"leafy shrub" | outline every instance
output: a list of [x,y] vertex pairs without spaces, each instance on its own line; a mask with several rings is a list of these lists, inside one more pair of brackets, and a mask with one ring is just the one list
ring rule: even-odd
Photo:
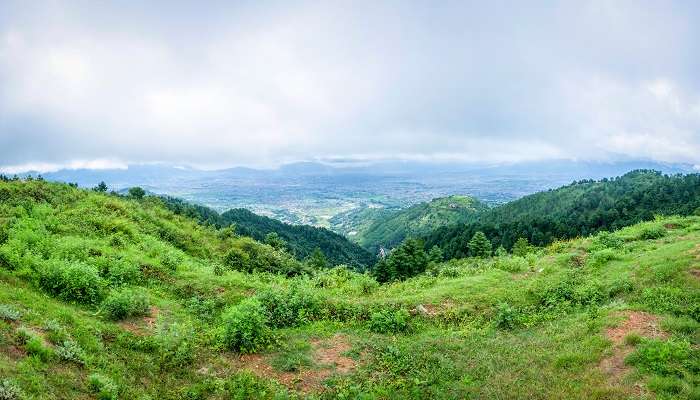
[[643,340],[635,352],[630,355],[626,360],[626,362],[637,367],[641,371],[654,373],[664,376],[677,376],[682,377],[685,367],[689,363],[691,355],[693,351],[689,342],[684,340],[671,339],[667,341],[655,340]]
[[56,347],[55,352],[56,355],[59,359],[70,362],[73,362],[77,364],[84,364],[85,360],[85,354],[82,348],[75,342],[71,340],[66,340],[60,345]]
[[513,329],[520,325],[520,321],[519,320],[520,314],[518,310],[510,305],[506,303],[498,303],[496,310],[496,314],[493,321],[496,327],[500,329],[504,329],[508,330]]
[[642,293],[641,302],[653,311],[663,313],[680,313],[687,303],[682,289],[674,287],[656,287],[652,288],[645,288]]
[[147,315],[150,311],[148,295],[142,289],[132,289],[128,288],[123,290],[114,291],[108,296],[102,304],[101,309],[105,314],[108,319],[115,320],[119,320],[130,317]]
[[655,226],[651,227],[647,227],[641,230],[641,231],[637,237],[637,239],[642,240],[651,240],[658,239],[666,235],[666,230],[661,226]]
[[405,309],[400,309],[395,311],[389,310],[383,310],[371,314],[369,324],[370,330],[377,333],[398,333],[407,331],[409,328],[409,314]]
[[214,263],[212,268],[214,275],[219,276],[223,276],[225,271],[224,267],[222,264],[218,263]]
[[271,340],[271,331],[267,324],[268,320],[265,310],[258,299],[251,298],[244,300],[237,305],[230,308],[223,316],[223,344],[228,349],[243,353],[253,353],[267,346]]
[[590,250],[594,251],[606,249],[620,249],[623,247],[624,241],[623,239],[616,235],[606,231],[602,231],[593,238],[592,243]]
[[99,400],[117,400],[118,392],[118,386],[109,378],[101,374],[93,373],[88,378],[88,385],[91,390],[96,394]]
[[208,298],[205,298],[194,296],[186,301],[185,306],[187,310],[199,318],[205,321],[212,321],[220,312],[221,308],[224,303],[222,301]]
[[53,260],[46,263],[43,268],[39,271],[39,286],[49,293],[61,299],[86,304],[96,304],[104,297],[104,283],[95,267],[79,262],[66,262]]
[[195,359],[194,348],[194,333],[191,327],[176,323],[159,326],[157,336],[157,340],[159,347],[160,364],[161,368],[178,368],[186,366],[192,363]]
[[528,269],[529,265],[527,261],[524,257],[515,256],[509,257],[499,257],[495,260],[494,265],[495,268],[508,272],[515,273],[524,271]]
[[24,398],[23,392],[21,390],[14,382],[7,379],[2,379],[4,380],[0,380],[0,400],[20,400]]
[[234,247],[228,251],[224,258],[223,262],[229,269],[237,271],[248,272],[252,272],[252,267],[250,261],[250,256],[244,251],[238,248]]
[[124,260],[113,260],[108,267],[107,278],[112,285],[122,285],[139,283],[143,277],[139,266],[133,263],[130,263]]
[[600,267],[606,265],[610,261],[614,260],[619,259],[619,257],[615,250],[608,248],[603,249],[593,253],[589,260],[590,265],[594,267]]
[[288,327],[301,325],[319,318],[323,313],[323,300],[309,288],[295,285],[287,290],[280,290],[268,289],[260,293],[256,296],[265,311],[266,317],[270,325],[274,327]]
[[178,266],[182,263],[183,257],[179,254],[172,252],[165,252],[161,257],[161,263],[164,267],[173,272],[176,271]]
[[4,304],[0,304],[0,319],[8,321],[16,321],[20,319],[21,315],[20,311],[16,309],[10,305]]
[[315,286],[325,288],[337,288],[342,289],[345,293],[368,294],[372,293],[380,285],[374,278],[367,274],[363,274],[350,270],[347,266],[341,265],[329,269],[323,270],[316,274],[314,278]]

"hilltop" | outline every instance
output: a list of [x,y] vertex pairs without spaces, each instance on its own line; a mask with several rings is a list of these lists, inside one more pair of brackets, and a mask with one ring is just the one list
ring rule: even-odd
[[171,212],[158,198],[126,198],[80,190],[66,185],[36,182],[0,182],[0,374],[0,389],[7,398],[206,399],[360,398],[365,399],[416,398],[463,398],[600,399],[648,397],[696,399],[700,384],[700,261],[700,217],[663,217],[615,231],[534,248],[524,257],[501,255],[484,259],[466,258],[431,264],[423,274],[403,281],[379,285],[372,276],[341,268],[319,271],[308,269],[284,251]]

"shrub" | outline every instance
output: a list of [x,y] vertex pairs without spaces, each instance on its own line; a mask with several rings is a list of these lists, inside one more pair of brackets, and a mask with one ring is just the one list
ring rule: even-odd
[[497,305],[496,314],[494,318],[494,323],[497,328],[504,329],[513,329],[517,327],[520,323],[519,318],[520,314],[517,309],[513,307],[506,303],[501,303]]
[[20,319],[21,315],[20,311],[9,305],[5,304],[0,304],[0,319],[8,321],[16,321]]
[[409,328],[409,314],[405,309],[400,309],[395,311],[389,310],[383,310],[371,314],[369,324],[370,330],[377,333],[398,333],[407,331]]
[[250,256],[244,251],[238,248],[232,248],[225,256],[223,262],[229,269],[237,271],[248,272],[252,272],[253,269],[250,262]]
[[133,263],[130,263],[124,260],[115,260],[110,263],[107,274],[109,282],[114,285],[122,285],[138,283],[142,280],[142,274],[139,266]]
[[645,340],[638,346],[637,351],[633,353],[627,358],[626,362],[637,367],[641,371],[654,373],[664,376],[677,376],[682,377],[685,365],[688,363],[692,353],[691,345],[688,341],[682,340],[671,339],[667,341],[655,340]]
[[528,269],[529,265],[527,261],[524,257],[515,256],[509,257],[499,257],[495,260],[494,267],[501,270],[508,272],[515,273],[524,271]]
[[230,308],[223,316],[223,343],[225,347],[231,350],[243,353],[253,353],[267,346],[271,340],[271,331],[267,324],[268,320],[264,308],[258,299],[253,298],[246,299],[237,305]]
[[79,262],[65,262],[53,260],[46,263],[43,268],[39,271],[39,286],[49,293],[61,299],[86,304],[96,304],[104,297],[104,283],[95,267]]
[[161,259],[161,263],[164,267],[173,272],[177,270],[177,268],[182,262],[182,255],[172,252],[167,252],[162,255]]
[[615,250],[609,248],[605,248],[594,253],[592,255],[589,262],[591,266],[596,267],[600,267],[606,265],[610,261],[620,259]]
[[118,393],[118,386],[109,378],[100,374],[94,373],[88,377],[88,385],[92,391],[96,394],[99,400],[116,400]]
[[616,235],[606,231],[602,231],[593,238],[592,243],[590,250],[594,251],[598,250],[609,249],[621,249],[624,243],[623,239]]
[[44,327],[46,334],[47,339],[52,343],[60,343],[68,339],[68,334],[63,326],[60,325],[57,321],[52,319],[45,322]]
[[294,286],[287,291],[269,289],[259,293],[256,297],[263,308],[268,322],[272,327],[288,327],[301,325],[321,317],[324,310],[322,299],[310,289],[299,286]]
[[191,327],[175,323],[159,326],[157,337],[157,341],[159,346],[160,364],[161,368],[178,368],[186,366],[192,363],[195,359],[194,348],[194,333]]
[[223,276],[225,271],[224,267],[222,264],[218,263],[214,263],[213,266],[213,271],[214,275],[219,276]]
[[641,230],[641,231],[637,237],[637,239],[646,240],[651,240],[658,239],[666,235],[666,230],[661,226],[655,226],[651,227],[647,227]]
[[108,296],[102,304],[101,309],[105,314],[108,319],[115,320],[119,320],[130,317],[147,315],[150,311],[148,295],[142,289],[121,289],[123,290],[114,291]]
[[0,380],[0,400],[20,400],[24,398],[23,392],[21,390],[14,382],[7,379],[2,379],[4,380]]
[[66,340],[60,345],[56,347],[55,352],[58,358],[65,361],[72,362],[82,365],[85,361],[85,354],[82,348],[75,342],[71,340]]

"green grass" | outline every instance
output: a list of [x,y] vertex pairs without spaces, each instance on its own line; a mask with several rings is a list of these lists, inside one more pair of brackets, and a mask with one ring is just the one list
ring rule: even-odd
[[[292,278],[259,271],[251,273],[227,270],[216,276],[213,266],[221,263],[230,249],[252,244],[262,251],[275,251],[244,237],[222,237],[214,230],[168,212],[155,199],[129,200],[43,182],[0,182],[0,230],[8,234],[0,246],[0,383],[28,399],[81,398],[173,399],[287,398],[436,399],[472,398],[593,399],[633,398],[638,384],[659,398],[696,399],[699,390],[700,280],[689,271],[700,268],[700,217],[665,217],[612,233],[621,241],[584,238],[556,243],[525,259],[498,258],[453,260],[436,266],[425,275],[381,286],[370,277],[341,268]],[[659,316],[665,337],[656,339],[628,336],[625,345],[632,349],[627,361],[632,374],[619,382],[611,380],[598,366],[615,348],[604,332],[623,310],[645,311]],[[342,355],[354,359],[354,367],[344,373],[317,359],[320,346],[343,342]],[[42,282],[42,272],[67,265],[95,272],[88,282],[97,282],[97,289],[63,271]],[[263,372],[239,358],[239,350],[256,351],[272,372]],[[295,391],[308,374],[321,376],[319,383],[307,392]],[[292,387],[286,388],[274,380],[281,374],[293,374]],[[105,312],[103,299],[114,298],[115,315]],[[127,294],[136,289],[140,299],[132,305]],[[235,342],[246,346],[228,346],[227,334],[234,334]],[[247,314],[258,313],[253,325]]]

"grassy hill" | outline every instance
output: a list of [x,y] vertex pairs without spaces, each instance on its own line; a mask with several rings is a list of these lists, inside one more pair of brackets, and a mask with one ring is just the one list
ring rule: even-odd
[[472,197],[454,195],[414,205],[406,209],[391,211],[382,210],[369,215],[369,222],[364,226],[360,225],[357,229],[357,233],[350,238],[376,254],[379,247],[392,248],[408,237],[422,236],[442,226],[455,224],[472,220],[480,213],[488,209],[487,205]]
[[[555,243],[523,258],[509,256],[458,260],[432,265],[427,273],[401,282],[379,285],[372,277],[340,268],[291,276],[244,267],[261,258],[291,268],[297,260],[249,238],[231,236],[168,211],[158,199],[124,199],[44,182],[0,182],[0,395],[10,399],[247,399],[251,398],[380,399],[528,398],[539,399],[698,398],[700,387],[700,217],[667,217],[639,224],[613,233]],[[243,252],[250,258],[241,260],[232,256]]]
[[310,256],[317,248],[321,250],[330,265],[338,265],[343,264],[362,270],[371,266],[376,262],[376,257],[358,245],[350,241],[343,236],[324,228],[302,225],[294,225],[285,223],[272,218],[258,215],[245,209],[233,209],[220,214],[210,208],[185,202],[179,199],[170,197],[163,197],[166,206],[178,215],[186,215],[219,228],[234,225],[237,233],[254,238],[259,241],[264,241],[268,234],[275,233],[285,242],[285,248],[299,260],[303,260]]
[[530,195],[480,214],[476,220],[453,226],[440,227],[425,237],[426,246],[439,245],[447,258],[462,257],[468,254],[468,243],[476,231],[483,231],[496,248],[501,245],[509,250],[518,238],[523,237],[537,245],[546,245],[558,239],[565,239],[589,235],[604,230],[612,230],[653,219],[655,215],[689,215],[700,212],[700,174],[674,175],[664,175],[659,172],[648,170],[637,170],[616,178],[596,181],[584,180],[556,189]]

